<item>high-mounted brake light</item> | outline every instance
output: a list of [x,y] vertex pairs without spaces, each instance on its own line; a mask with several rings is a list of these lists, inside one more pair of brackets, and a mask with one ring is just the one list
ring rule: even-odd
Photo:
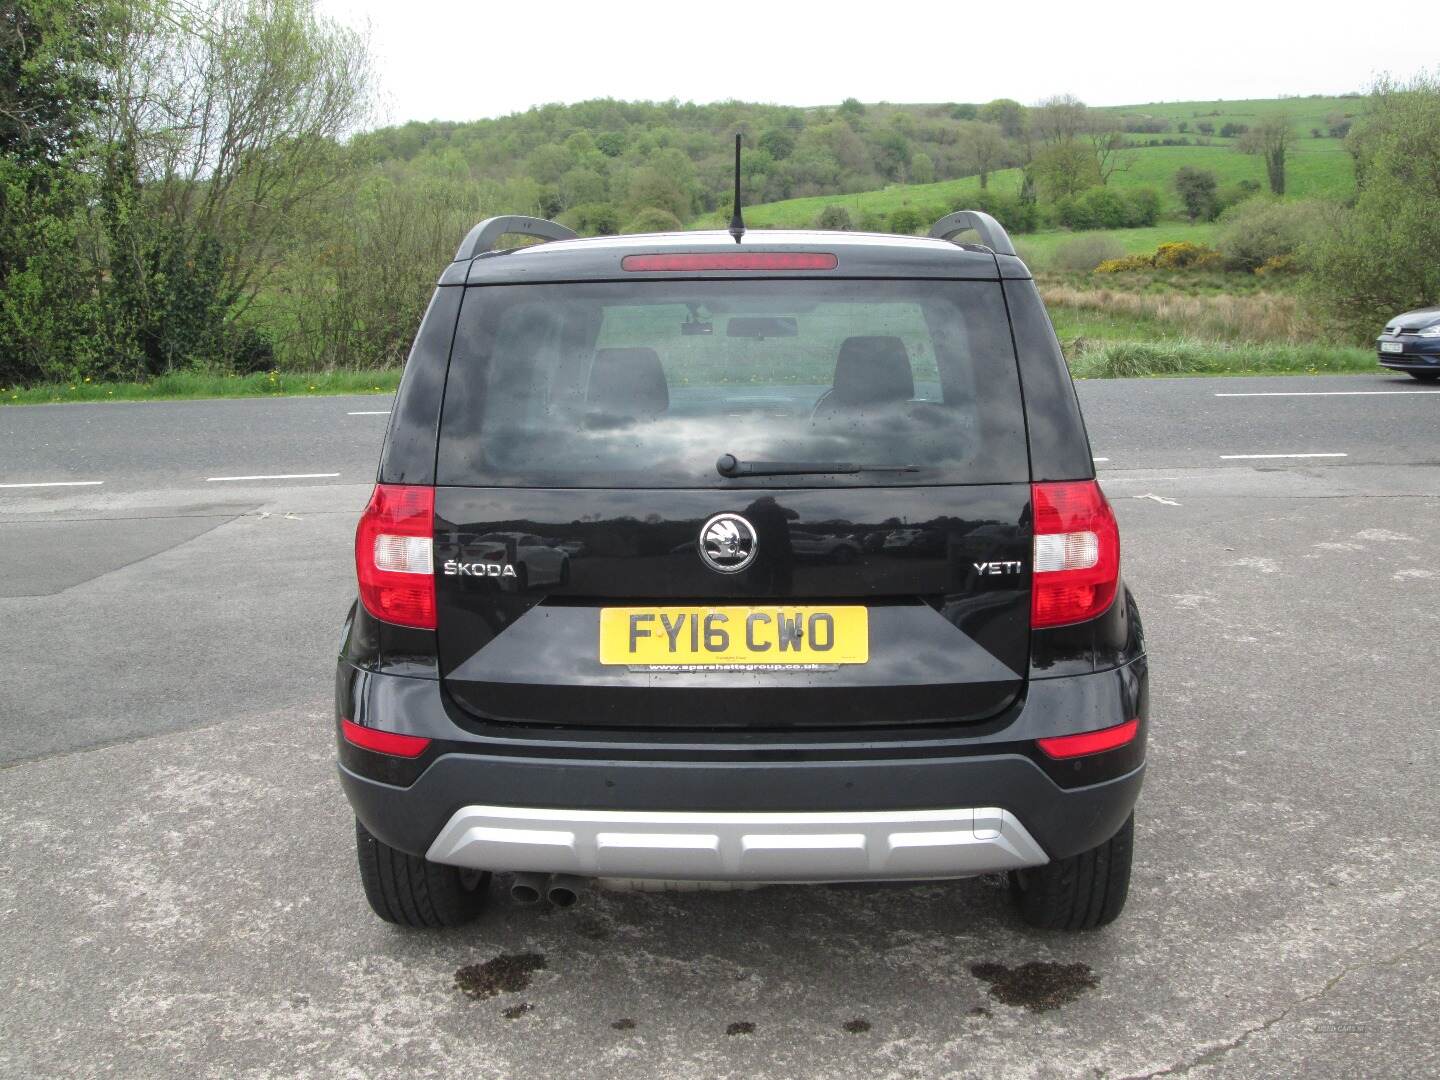
[[725,252],[699,253],[638,254],[623,256],[622,269],[629,272],[650,271],[691,271],[724,270],[759,271],[770,270],[828,270],[836,268],[838,262],[836,254],[821,252]]
[[1093,754],[1122,747],[1134,740],[1140,723],[1137,718],[1109,728],[1069,735],[1038,739],[1037,744],[1043,753],[1054,759],[1066,759]]
[[416,758],[427,749],[431,742],[429,738],[395,733],[359,725],[346,718],[341,718],[341,733],[346,741],[361,748],[393,756],[408,758]]
[[434,488],[377,484],[357,527],[355,545],[356,568],[361,601],[372,616],[385,622],[421,629],[436,629],[436,599],[433,566],[433,530]]
[[1104,612],[1115,599],[1119,573],[1119,532],[1113,512],[1096,481],[1032,484],[1032,499],[1035,522],[1031,625],[1035,628],[1058,626],[1086,621]]

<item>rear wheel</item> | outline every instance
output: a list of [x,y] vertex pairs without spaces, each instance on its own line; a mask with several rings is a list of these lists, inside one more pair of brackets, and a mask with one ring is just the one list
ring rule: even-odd
[[1134,817],[1133,813],[1113,837],[1094,848],[1043,866],[1012,872],[1010,876],[1012,892],[1023,920],[1035,928],[1063,930],[1088,930],[1107,925],[1121,913],[1127,896],[1132,862]]
[[1435,372],[1429,371],[1409,371],[1408,374],[1415,379],[1424,382],[1433,382],[1440,378],[1440,371]]
[[487,872],[466,870],[432,862],[397,850],[378,840],[356,820],[357,852],[361,879],[369,905],[380,918],[399,925],[416,929],[456,926],[474,919],[485,904],[491,874]]

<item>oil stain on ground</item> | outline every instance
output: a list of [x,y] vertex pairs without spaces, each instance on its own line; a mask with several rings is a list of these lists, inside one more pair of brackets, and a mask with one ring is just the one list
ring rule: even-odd
[[506,1008],[502,1012],[502,1016],[507,1020],[515,1020],[533,1010],[534,1006],[527,1002]]
[[612,1022],[610,1026],[615,1030],[626,1031],[635,1029],[636,1025],[636,1021],[632,1018],[621,1018]]
[[756,1029],[756,1025],[752,1022],[748,1021],[738,1021],[730,1023],[727,1027],[725,1032],[727,1036],[744,1035],[749,1035],[754,1033]]
[[503,954],[483,963],[463,966],[455,972],[455,987],[474,1000],[484,1000],[502,993],[514,993],[525,989],[530,985],[532,973],[547,968],[545,956],[534,953],[519,954]]
[[844,1031],[851,1034],[861,1034],[869,1032],[872,1026],[869,1021],[863,1018],[856,1018],[845,1022],[842,1026]]
[[1098,986],[1098,981],[1087,963],[1062,964],[1046,961],[1031,961],[1012,968],[999,963],[984,962],[971,965],[971,974],[990,984],[989,994],[1004,1004],[1024,1007],[1033,1012],[1052,1010],[1075,1000],[1085,991]]

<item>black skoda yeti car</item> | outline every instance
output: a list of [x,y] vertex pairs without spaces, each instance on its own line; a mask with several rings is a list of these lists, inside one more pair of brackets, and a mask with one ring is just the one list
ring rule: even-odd
[[[570,903],[588,879],[664,888],[676,883],[922,881],[1007,871],[1020,915],[1034,927],[1087,929],[1113,921],[1126,900],[1147,730],[1147,666],[1138,609],[1120,577],[1117,522],[1098,485],[1074,389],[1032,277],[993,218],[964,211],[941,220],[926,238],[823,232],[693,233],[579,239],[554,223],[510,216],[478,224],[442,276],[419,331],[394,407],[374,493],[356,531],[359,600],[346,622],[336,686],[340,778],[355,813],[361,882],[378,916],[411,927],[459,924],[479,911],[495,871],[514,873],[513,898]],[[518,232],[549,242],[494,251],[497,237]]]

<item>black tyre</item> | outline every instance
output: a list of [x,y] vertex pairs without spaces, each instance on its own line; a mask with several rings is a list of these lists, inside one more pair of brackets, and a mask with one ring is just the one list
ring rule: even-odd
[[1062,930],[1090,930],[1109,924],[1119,915],[1126,901],[1132,865],[1134,814],[1112,838],[1096,847],[1073,856],[1042,866],[1010,873],[1012,893],[1024,921],[1035,928]]
[[1440,372],[1422,371],[1409,371],[1408,374],[1415,379],[1424,382],[1433,382],[1440,378]]
[[369,905],[380,918],[398,925],[419,929],[458,926],[474,919],[486,903],[491,875],[487,872],[470,871],[435,863],[397,850],[378,840],[356,820],[357,852],[361,879]]

